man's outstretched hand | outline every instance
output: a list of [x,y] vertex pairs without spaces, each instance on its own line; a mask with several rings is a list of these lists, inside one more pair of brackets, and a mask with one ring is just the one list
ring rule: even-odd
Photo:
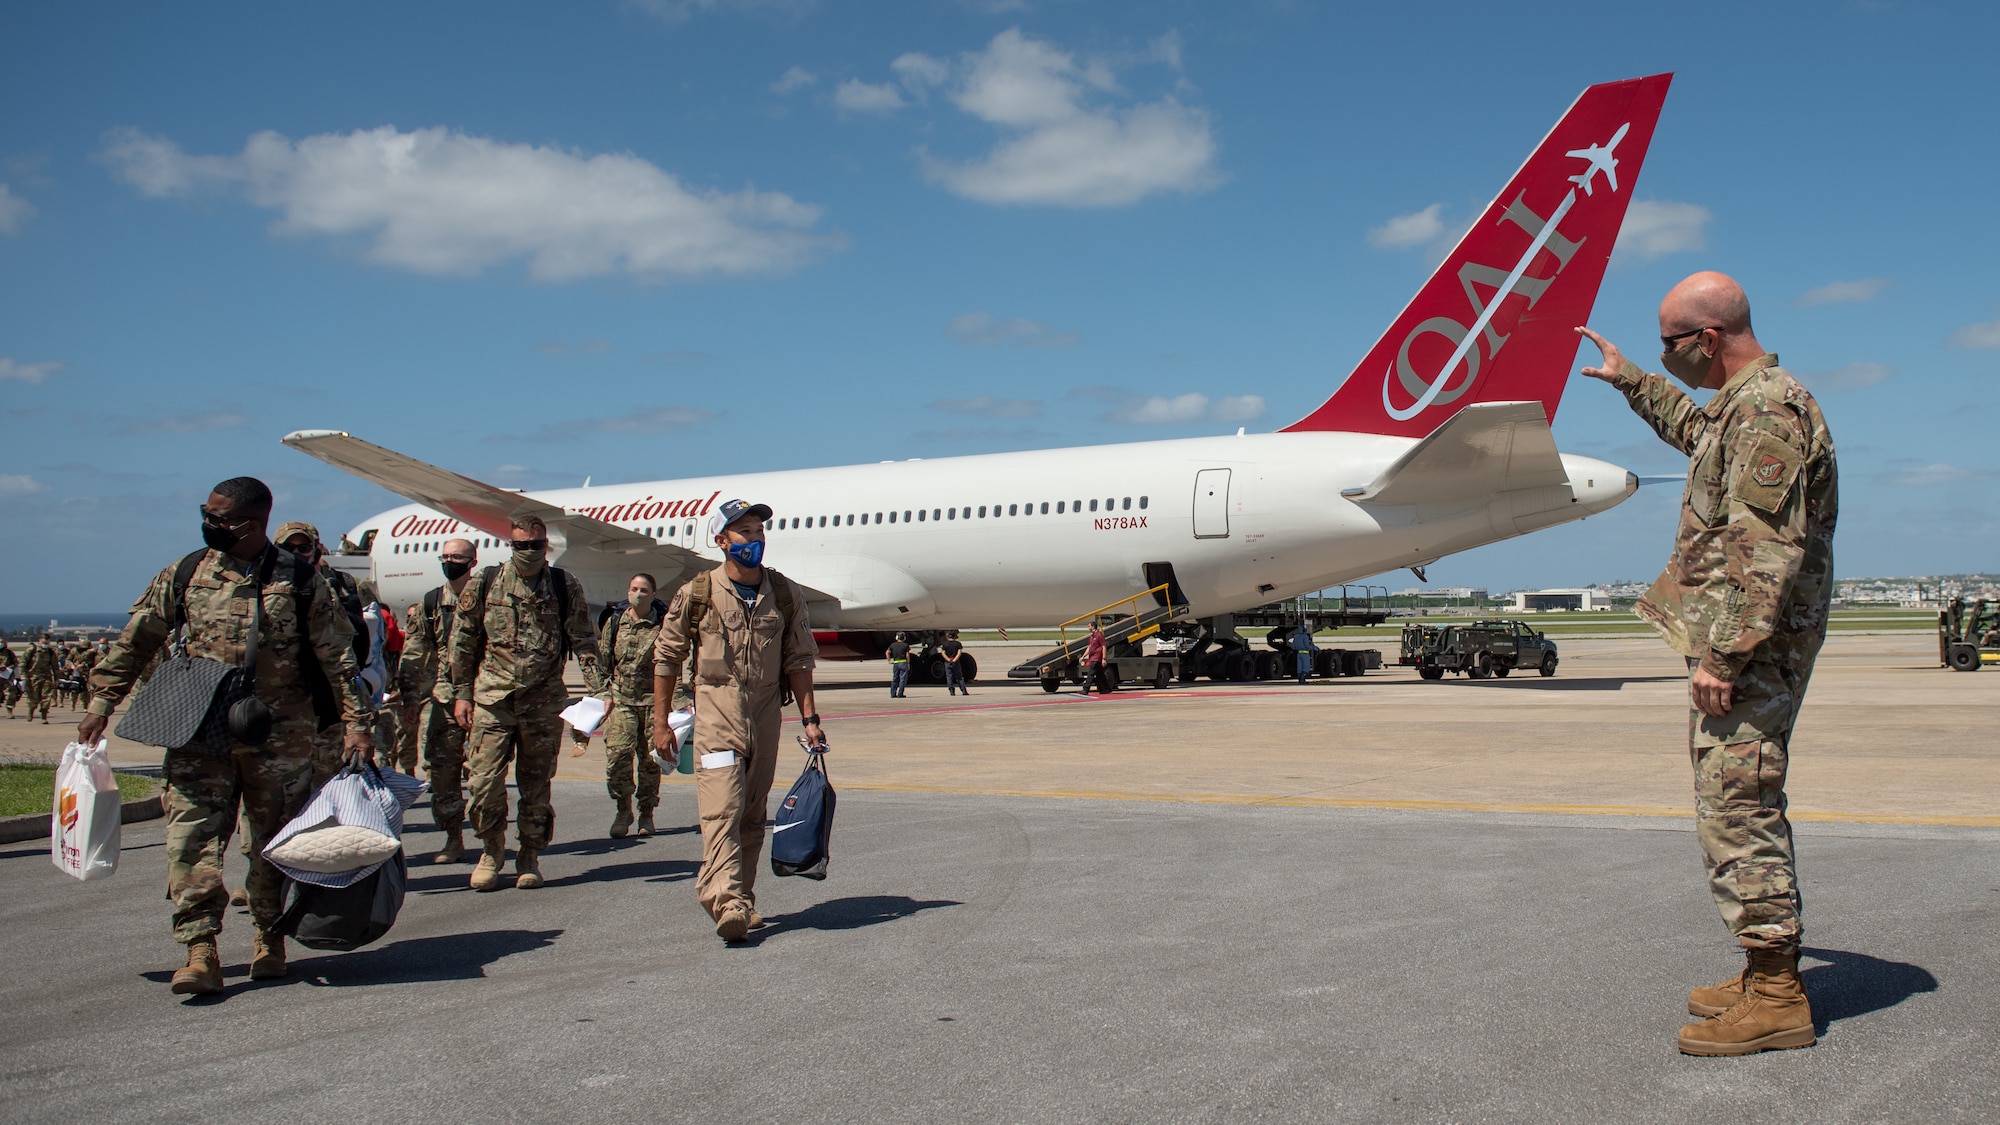
[[1599,349],[1603,357],[1600,366],[1586,366],[1581,369],[1581,374],[1609,382],[1615,381],[1625,362],[1622,352],[1613,344],[1596,332],[1586,327],[1578,326],[1575,331],[1595,344]]

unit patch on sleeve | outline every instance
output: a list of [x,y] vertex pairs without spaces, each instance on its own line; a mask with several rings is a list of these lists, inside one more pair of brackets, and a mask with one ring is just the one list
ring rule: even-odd
[[1802,455],[1791,445],[1770,434],[1759,434],[1748,452],[1747,459],[1732,491],[1733,496],[1744,504],[1769,514],[1776,514],[1781,507],[1799,473]]

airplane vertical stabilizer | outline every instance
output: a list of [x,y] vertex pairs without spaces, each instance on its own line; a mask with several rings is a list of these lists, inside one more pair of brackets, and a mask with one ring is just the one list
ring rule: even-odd
[[1285,431],[1341,430],[1423,437],[1470,404],[1497,401],[1539,401],[1552,423],[1580,343],[1571,328],[1587,322],[1672,77],[1664,74],[1588,87],[1331,398]]

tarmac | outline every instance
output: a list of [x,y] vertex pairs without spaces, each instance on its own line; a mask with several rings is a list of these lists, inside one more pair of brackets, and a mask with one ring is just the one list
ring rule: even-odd
[[[1927,636],[1834,638],[1821,662],[1796,740],[1791,786],[1807,906],[1807,979],[1822,1040],[1813,1049],[1701,1060],[1674,1051],[1687,988],[1729,976],[1741,962],[1708,897],[1691,828],[1682,675],[1672,654],[1645,640],[1565,641],[1558,676],[1424,683],[1402,668],[1318,684],[1185,685],[1172,693],[1122,692],[1102,700],[989,681],[961,700],[925,686],[890,701],[880,665],[823,667],[832,777],[841,794],[829,879],[759,879],[759,907],[773,922],[738,948],[717,941],[691,890],[699,854],[690,784],[676,777],[664,791],[660,837],[611,841],[597,752],[564,761],[546,889],[473,895],[464,865],[429,865],[437,839],[422,808],[410,814],[411,895],[395,930],[375,947],[343,955],[297,950],[287,982],[248,982],[249,920],[233,910],[222,942],[229,986],[223,997],[182,1002],[164,989],[179,952],[168,936],[159,823],[128,826],[118,875],[78,885],[53,870],[44,845],[0,849],[0,1037],[0,1120],[319,1119],[598,1121],[615,1117],[773,1121],[1691,1121],[1993,1121],[2000,1106],[2000,974],[1989,952],[2000,909],[2000,753],[1991,730],[2000,677],[1942,672]],[[66,732],[0,719],[0,751],[21,756]],[[979,650],[989,677],[1016,653]],[[157,751],[121,746],[116,757],[157,762]]]

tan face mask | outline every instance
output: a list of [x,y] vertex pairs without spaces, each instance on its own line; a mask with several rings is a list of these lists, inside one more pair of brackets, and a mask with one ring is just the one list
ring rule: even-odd
[[1698,336],[1681,347],[1670,352],[1664,352],[1661,357],[1662,364],[1667,372],[1693,389],[1703,389],[1715,357],[1701,349]]

